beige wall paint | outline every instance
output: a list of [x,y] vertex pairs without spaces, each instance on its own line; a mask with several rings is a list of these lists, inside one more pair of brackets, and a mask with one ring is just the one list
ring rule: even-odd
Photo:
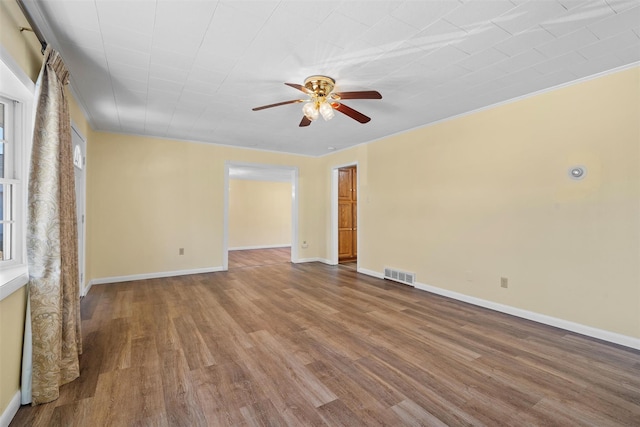
[[[257,163],[299,167],[299,239],[311,242],[309,248],[300,250],[300,258],[317,257],[324,245],[319,243],[322,230],[317,230],[317,202],[313,196],[320,175],[316,171],[313,158],[195,143],[104,133],[93,133],[88,149],[87,277],[93,279],[205,268],[221,267],[223,263],[224,167],[225,161]],[[183,256],[178,255],[178,248],[186,248]]]
[[[15,394],[20,388],[20,382],[22,347],[27,294],[25,287],[19,289],[0,302],[0,413],[4,412]],[[1,0],[0,5],[0,44],[12,57],[15,61],[32,80],[36,79],[41,66],[42,56],[39,51],[39,44],[33,34],[28,32],[20,33],[19,26],[28,26],[15,1]]]
[[[222,262],[222,235],[224,160],[300,166],[300,241],[307,240],[311,246],[301,250],[300,259],[329,259],[331,244],[331,170],[336,166],[358,161],[359,173],[360,267],[380,273],[385,265],[416,272],[418,282],[475,297],[634,337],[640,337],[640,276],[638,268],[640,225],[638,105],[638,67],[315,159],[257,151],[121,135],[95,134],[89,149],[89,278],[97,278],[220,266]],[[583,164],[589,171],[584,181],[573,181],[566,176],[569,166]],[[500,276],[509,278],[509,289],[500,289]],[[177,247],[186,247],[185,257],[177,256]]]
[[[0,302],[0,413],[4,412],[11,399],[20,388],[20,379],[23,336],[27,294],[24,286]],[[33,33],[29,32],[19,32],[19,26],[29,27],[28,23],[22,14],[16,2],[12,0],[0,0],[0,43],[32,81],[36,80],[40,71],[43,57],[40,51],[40,45]],[[71,117],[86,138],[90,138],[91,129],[81,110],[68,89],[67,93]]]
[[[359,200],[360,266],[380,273],[386,265],[418,273],[416,281],[479,298],[634,337],[640,337],[640,134],[640,106],[639,68],[634,68],[368,144],[366,148],[349,150],[327,157],[326,178],[332,165],[358,160],[362,182]],[[567,173],[571,165],[586,165],[588,173],[582,182],[569,179]],[[500,288],[500,276],[509,278],[509,289]]]
[[[27,298],[26,287],[19,289],[0,302],[0,414],[4,412],[15,394],[20,388],[20,377],[22,358],[22,345]],[[0,44],[31,79],[35,80],[38,76],[42,60],[37,39],[32,33],[26,32],[20,33],[19,27],[28,25],[15,1],[9,1],[1,0],[0,5]]]
[[292,217],[291,213],[292,187],[291,183],[230,179],[229,184],[229,224],[228,245],[229,249],[252,247],[286,246],[291,244],[291,235]]
[[42,55],[40,51],[40,45],[34,33],[26,31],[20,32],[19,27],[30,27],[15,0],[0,0],[0,43],[8,52],[16,62],[31,79],[32,81],[36,80],[40,70],[42,62]]
[[0,415],[7,407],[13,397],[20,388],[20,381],[24,324],[26,308],[26,297],[27,299],[26,287],[22,287],[1,301],[0,304]]

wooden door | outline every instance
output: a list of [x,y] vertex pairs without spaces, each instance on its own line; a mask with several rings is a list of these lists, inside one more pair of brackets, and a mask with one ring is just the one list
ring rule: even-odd
[[357,168],[354,166],[352,167],[338,169],[338,254],[339,262],[347,262],[357,260]]

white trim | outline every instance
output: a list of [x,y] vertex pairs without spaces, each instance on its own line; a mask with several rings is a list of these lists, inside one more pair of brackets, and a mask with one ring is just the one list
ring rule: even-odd
[[640,339],[604,330],[562,319],[486,300],[433,286],[416,282],[414,288],[429,292],[496,311],[555,327],[609,342],[640,350]]
[[291,208],[291,262],[298,262],[298,228],[299,214],[298,216],[299,204],[299,170],[297,166],[292,166],[273,164],[267,164],[243,162],[231,161],[225,161],[224,170],[224,193],[223,234],[223,271],[228,271],[228,255],[229,249],[228,245],[229,237],[229,173],[229,169],[235,167],[259,167],[264,169],[279,170],[284,170],[290,172],[292,189]]
[[14,395],[8,405],[4,410],[0,416],[0,427],[8,427],[11,422],[15,416],[20,407],[20,399],[21,393],[19,389]]
[[331,213],[330,222],[331,226],[330,233],[330,258],[335,265],[337,265],[339,261],[339,250],[338,245],[339,241],[338,224],[338,202],[339,180],[339,167],[334,167],[331,171],[331,201],[330,205]]
[[90,282],[89,286],[95,285],[116,283],[149,279],[173,277],[187,275],[208,273],[219,272],[225,270],[220,266],[218,267],[212,267],[195,269],[160,272],[153,273],[137,274],[125,276],[117,276],[93,279]]
[[[0,270],[0,294],[3,298],[9,295],[25,284],[22,280],[14,281],[17,277],[27,273],[26,231],[27,227],[27,189],[30,154],[35,114],[34,97],[36,86],[4,47],[0,45],[0,95],[18,101],[14,109],[14,114],[19,124],[14,127],[15,140],[20,142],[15,146],[16,170],[19,182],[15,185],[16,191],[14,209],[14,218],[16,225],[14,236],[15,240],[14,255],[12,260],[3,261]],[[8,286],[5,290],[3,286]]]
[[29,91],[32,97],[35,90],[35,84],[30,78],[18,64],[4,46],[0,45],[0,61],[4,62],[5,64],[19,82]]
[[[88,291],[88,287],[86,284],[86,207],[86,157],[87,141],[85,136],[80,131],[75,121],[71,120],[71,128],[73,133],[74,131],[82,141],[83,145],[82,159],[81,160],[82,164],[80,169],[82,176],[84,194],[82,200],[83,205],[81,210],[85,220],[81,224],[83,236],[82,243],[78,245],[79,270],[81,276],[80,291],[80,295],[81,297],[85,296]],[[76,218],[77,221],[82,221],[82,218]],[[74,166],[74,180],[76,171]],[[78,202],[76,199],[76,206]]]
[[258,249],[269,249],[282,248],[291,247],[291,244],[283,244],[279,245],[262,245],[252,246],[232,247],[228,248],[228,251],[251,250]]
[[334,265],[336,264],[332,264],[331,260],[325,258],[317,257],[313,257],[311,258],[306,258],[295,260],[297,261],[291,261],[296,264],[302,263],[317,262],[323,263],[329,265]]
[[26,267],[19,267],[6,270],[1,271],[2,285],[0,285],[0,302],[6,298],[13,293],[24,286],[29,282],[29,278]]
[[[34,21],[35,25],[39,28],[47,41],[48,45],[54,46],[64,59],[66,55],[60,48],[61,45],[51,28],[48,21],[43,17],[47,15],[41,10],[41,6],[37,2],[27,1],[25,5]],[[73,97],[77,102],[77,104],[84,116],[90,124],[91,128],[97,130],[94,119],[86,105],[84,99],[80,96],[80,92],[76,90],[76,85],[74,75],[70,73],[69,78],[69,83],[68,87]]]
[[[422,283],[416,282],[414,287],[419,290],[425,291],[477,306],[533,321],[542,324],[555,327],[612,343],[640,350],[640,338],[632,337],[565,320],[542,314],[486,300]],[[384,280],[384,275],[374,271],[362,268],[358,268],[358,272]]]
[[225,160],[224,168],[224,172],[223,183],[224,187],[223,192],[223,246],[222,250],[223,258],[223,262],[222,269],[227,272],[228,268],[228,254],[229,224],[229,179],[229,163]]
[[291,229],[291,262],[298,260],[299,255],[298,251],[299,245],[298,235],[299,225],[299,169],[297,166],[292,168],[291,175],[292,194],[291,207],[291,216],[292,220]]
[[357,268],[357,272],[360,273],[377,278],[382,279],[384,279],[384,274],[371,270],[363,268]]
[[93,281],[89,281],[86,285],[82,291],[82,292],[81,296],[83,297],[87,295],[91,288],[93,284]]
[[[338,170],[341,168],[356,166],[356,177],[357,185],[356,190],[358,202],[360,204],[360,194],[359,190],[360,186],[360,170],[358,161],[349,162],[349,163],[332,166],[331,175],[331,205],[330,256],[333,265],[337,265],[339,262],[339,250],[338,246],[339,242],[338,229],[338,197],[339,175]],[[359,252],[361,247],[360,242],[360,236],[361,234],[359,229],[361,209],[357,208],[356,228],[358,229],[357,234],[357,247]],[[356,261],[356,269],[359,264],[357,256]]]
[[585,82],[616,73],[639,66],[640,66],[640,61],[636,61],[616,68],[604,71],[588,76],[583,77],[534,92],[529,93],[512,98],[452,116],[445,117],[435,121],[406,129],[364,142],[312,157],[320,158],[330,156],[343,151],[349,150],[354,148],[408,133],[420,129],[426,128],[481,112],[536,96],[551,92]]

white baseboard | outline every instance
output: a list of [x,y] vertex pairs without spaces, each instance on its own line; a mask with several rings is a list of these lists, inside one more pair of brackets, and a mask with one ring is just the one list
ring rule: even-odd
[[[511,315],[587,336],[620,345],[640,350],[640,339],[565,320],[542,314],[490,301],[422,283],[416,282],[415,288],[481,307]],[[359,267],[358,272],[382,279],[384,279],[384,274]]]
[[581,324],[534,312],[486,300],[433,286],[415,282],[415,288],[478,306],[544,324],[591,337],[624,346],[640,350],[640,339],[604,330]]
[[264,245],[252,246],[232,247],[228,248],[228,251],[249,250],[258,249],[265,249],[284,248],[291,247],[291,244],[283,244],[279,245]]
[[85,285],[84,290],[82,296],[86,296],[88,293],[94,282],[90,281]]
[[11,400],[8,406],[5,408],[0,416],[0,427],[8,427],[20,407],[20,403],[21,393],[19,389],[14,395]]
[[140,274],[124,276],[120,276],[92,279],[89,283],[89,287],[93,285],[116,283],[131,281],[150,279],[171,277],[187,275],[208,273],[224,271],[223,267],[213,267],[196,269],[172,271],[152,273]]
[[372,270],[370,270],[363,268],[359,268],[358,267],[357,272],[360,273],[374,277],[381,279],[384,279],[384,275],[381,273],[376,272]]
[[330,260],[323,258],[318,257],[315,257],[311,258],[304,258],[291,261],[294,263],[304,263],[315,262],[319,262],[330,265],[335,265]]

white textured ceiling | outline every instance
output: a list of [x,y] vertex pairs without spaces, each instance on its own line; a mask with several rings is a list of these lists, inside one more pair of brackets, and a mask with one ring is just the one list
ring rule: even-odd
[[[25,2],[50,44],[61,53],[71,73],[71,85],[95,130],[154,136],[310,155],[314,156],[366,142],[640,61],[640,0],[556,0],[322,1],[300,0],[296,1],[40,0]],[[349,100],[344,103],[373,119],[363,125],[339,113],[328,123],[321,119],[304,128],[297,127],[302,117],[300,103],[253,112],[252,107],[305,97],[302,93],[282,83],[302,83],[306,77],[319,73],[335,78],[337,91],[379,90],[383,100]]]

